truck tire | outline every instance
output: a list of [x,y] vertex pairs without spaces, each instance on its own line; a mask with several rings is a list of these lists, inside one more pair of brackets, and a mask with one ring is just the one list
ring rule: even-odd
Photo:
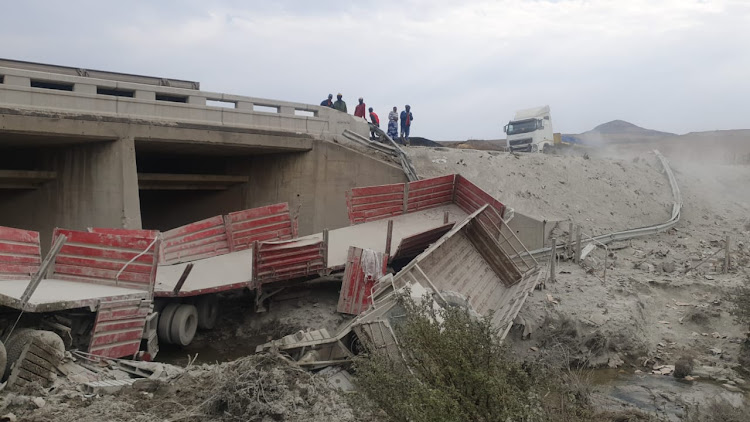
[[172,344],[173,342],[170,334],[171,330],[171,326],[172,320],[176,311],[181,305],[178,303],[168,303],[164,308],[159,315],[159,319],[157,325],[157,333],[159,340],[166,344]]
[[187,304],[181,304],[175,312],[171,322],[170,336],[173,343],[182,346],[188,346],[194,337],[198,326],[198,313],[195,306]]
[[198,319],[198,328],[206,330],[214,329],[218,318],[218,298],[214,295],[209,295],[200,298],[196,304]]
[[45,387],[49,385],[55,380],[58,366],[64,357],[65,347],[64,342],[59,335],[51,331],[35,330],[25,330],[16,335],[11,347],[8,351],[8,360],[11,364],[12,368],[8,375],[8,384],[22,386],[30,382],[38,382]]
[[2,380],[5,381],[10,376],[11,368],[20,355],[23,348],[23,346],[16,347],[15,345],[18,343],[20,338],[24,337],[26,333],[34,331],[32,328],[17,328],[12,333],[4,345],[6,352],[6,363],[3,368],[4,369]]

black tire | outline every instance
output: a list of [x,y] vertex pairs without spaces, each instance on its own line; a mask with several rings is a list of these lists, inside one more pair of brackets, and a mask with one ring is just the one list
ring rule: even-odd
[[171,322],[170,334],[172,343],[182,346],[188,346],[193,339],[197,330],[198,322],[198,313],[195,306],[187,304],[181,304],[175,312]]
[[160,314],[159,314],[157,326],[157,332],[159,340],[165,344],[172,344],[173,342],[171,336],[171,326],[172,320],[176,311],[180,305],[179,303],[171,303],[166,305]]
[[20,355],[23,349],[23,345],[18,346],[19,342],[25,339],[29,332],[33,332],[34,330],[30,328],[16,328],[10,336],[5,344],[6,356],[6,363],[4,366],[4,371],[2,379],[5,380],[10,376],[11,368]]
[[57,367],[63,358],[65,350],[64,342],[58,334],[49,331],[26,329],[11,337],[13,341],[8,352],[8,362],[13,366],[12,370],[6,373],[10,378],[9,383],[16,382],[22,382],[38,381],[45,386],[54,381],[57,371]]
[[218,298],[214,295],[208,295],[198,299],[196,306],[198,318],[198,328],[205,330],[209,330],[214,328],[217,322],[219,309],[218,304]]

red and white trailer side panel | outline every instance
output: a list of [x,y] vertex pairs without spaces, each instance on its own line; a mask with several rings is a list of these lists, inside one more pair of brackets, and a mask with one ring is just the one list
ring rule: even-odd
[[41,263],[40,240],[39,232],[0,226],[0,280],[29,279],[38,270]]
[[[234,212],[224,216],[217,216],[170,230],[164,233],[164,240],[154,293],[159,297],[178,297],[193,296],[251,287],[254,278],[253,265],[256,256],[251,246],[257,241],[266,242],[288,241],[297,236],[297,225],[290,213],[287,202]],[[189,265],[192,265],[181,286],[179,282]]]
[[[39,313],[85,308],[95,312],[95,321],[89,346],[89,353],[105,357],[121,357],[134,356],[139,350],[146,319],[151,311],[153,285],[155,281],[159,244],[159,238],[143,231],[130,231],[118,229],[85,232],[60,229],[54,229],[53,241],[63,234],[67,240],[54,259],[54,266],[50,277],[42,279],[26,303],[20,301],[41,259],[39,252],[38,233],[0,227],[0,251],[9,250],[8,244],[16,247],[13,257],[29,263],[28,268],[0,281],[0,305],[28,312]],[[9,270],[19,270],[4,265],[10,255],[0,253],[0,268],[7,277]]]

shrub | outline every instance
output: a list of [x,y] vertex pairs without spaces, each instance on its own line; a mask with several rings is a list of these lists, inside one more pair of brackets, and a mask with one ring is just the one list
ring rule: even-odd
[[572,378],[573,372],[565,373],[540,365],[517,362],[501,344],[489,317],[478,319],[464,309],[449,308],[436,311],[402,297],[398,300],[405,311],[403,322],[394,327],[404,360],[392,360],[382,353],[376,352],[357,359],[355,365],[359,390],[387,414],[390,420],[419,422],[436,421],[544,421],[548,420],[567,421],[606,420],[593,418],[588,402],[589,387]]

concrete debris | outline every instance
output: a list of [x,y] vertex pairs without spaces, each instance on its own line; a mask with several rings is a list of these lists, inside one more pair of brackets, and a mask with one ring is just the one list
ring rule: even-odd
[[106,380],[90,382],[84,384],[84,390],[90,394],[113,394],[120,391],[124,388],[132,386],[136,379],[128,379],[126,380]]
[[0,422],[16,422],[18,419],[14,413],[8,413],[0,417]]
[[32,399],[32,401],[37,408],[42,408],[46,405],[46,401],[42,398],[40,397],[36,397]]
[[351,374],[344,369],[332,367],[328,367],[320,371],[318,375],[325,377],[327,380],[329,385],[334,388],[346,392],[350,392],[355,390],[355,388]]

